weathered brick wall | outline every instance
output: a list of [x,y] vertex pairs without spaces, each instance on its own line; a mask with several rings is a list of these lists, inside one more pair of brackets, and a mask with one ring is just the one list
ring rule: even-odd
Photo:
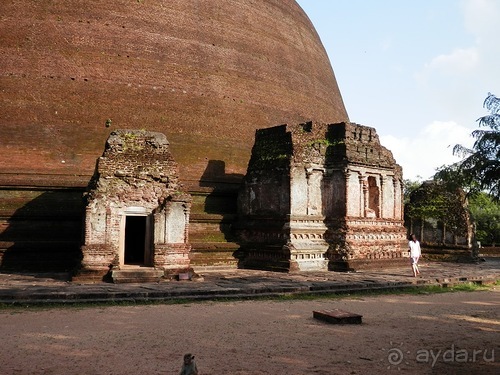
[[80,248],[84,207],[82,197],[83,189],[67,188],[38,188],[28,187],[22,188],[14,186],[0,188],[0,269],[8,269],[9,271],[66,272],[75,268],[81,260]]
[[294,0],[259,0],[249,4],[247,0],[188,1],[184,0],[154,1],[104,0],[89,5],[79,0],[52,2],[22,1],[2,2],[2,20],[0,94],[0,154],[10,156],[0,160],[0,171],[46,173],[75,175],[92,173],[95,161],[108,134],[105,124],[108,118],[112,119],[112,126],[138,128],[167,133],[185,180],[199,181],[209,160],[226,160],[234,173],[243,173],[249,158],[252,139],[256,128],[286,121],[302,121],[314,114],[324,121],[341,121],[348,117],[326,52],[308,17]]
[[165,270],[165,274],[168,276],[177,274],[190,268],[190,254],[191,247],[183,244],[155,244],[154,249],[155,256],[154,259],[154,265],[156,268]]
[[286,125],[271,128],[257,130],[255,137],[255,143],[252,149],[252,153],[247,174],[244,179],[245,182],[242,187],[243,192],[239,194],[239,210],[242,215],[266,215],[281,218],[289,212],[290,202],[290,196],[289,192],[290,180],[289,176],[290,172],[291,142],[290,134],[287,130]]
[[393,169],[395,173],[401,174],[401,167],[397,165],[392,153],[386,148],[381,145],[378,135],[374,128],[353,123],[342,123],[342,126],[345,127],[345,154],[349,160],[349,163],[356,164],[376,166],[382,168],[386,168]]

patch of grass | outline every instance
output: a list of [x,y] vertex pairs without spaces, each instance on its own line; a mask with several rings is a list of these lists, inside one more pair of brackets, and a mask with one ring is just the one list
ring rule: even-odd
[[140,299],[113,300],[98,302],[80,302],[42,303],[32,303],[16,304],[0,303],[0,313],[7,310],[12,314],[21,313],[27,311],[44,311],[54,309],[71,309],[80,310],[90,308],[126,307],[135,306],[175,305],[185,305],[187,306],[194,303],[206,302],[183,298],[169,300],[161,299],[148,299],[144,300]]
[[364,290],[334,293],[330,292],[319,293],[293,294],[293,293],[270,297],[269,299],[279,301],[304,300],[331,299],[358,298],[369,296],[404,295],[424,295],[440,293],[444,293],[466,291],[483,291],[491,289],[490,287],[469,283],[450,287],[445,287],[438,285],[420,286],[397,288]]
[[[477,283],[471,282],[467,282],[465,283],[461,283],[447,288],[452,290],[449,291],[481,291],[488,290],[492,289],[493,285],[485,285]],[[498,279],[495,284],[499,282]]]

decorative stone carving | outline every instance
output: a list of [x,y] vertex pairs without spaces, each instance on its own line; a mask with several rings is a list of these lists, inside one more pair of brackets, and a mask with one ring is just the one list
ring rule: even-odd
[[133,130],[116,130],[111,133],[107,141],[103,155],[98,159],[96,169],[86,194],[85,231],[84,238],[82,268],[79,273],[80,278],[91,275],[102,276],[110,270],[122,269],[127,266],[149,267],[162,270],[168,277],[190,269],[188,231],[191,196],[184,192],[178,180],[178,167],[169,150],[169,144],[165,136],[161,133]]
[[394,160],[390,151],[381,146],[375,129],[351,123],[327,124],[314,124],[310,122],[296,125],[284,125],[257,131],[251,158],[238,201],[239,221],[236,227],[242,242],[239,258],[241,267],[272,269],[289,271],[298,270],[344,270],[391,265],[402,261],[405,245],[405,231],[402,218],[401,168]]

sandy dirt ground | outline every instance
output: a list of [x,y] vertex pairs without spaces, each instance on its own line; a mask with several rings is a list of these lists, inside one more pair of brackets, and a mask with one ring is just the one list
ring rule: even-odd
[[[174,305],[129,306],[0,310],[0,373],[6,374],[179,374],[183,355],[189,351],[195,355],[200,374],[415,374],[500,374],[500,287],[489,291],[420,295],[396,295],[372,297],[356,296],[339,299],[322,299],[303,301],[251,301],[194,303]],[[313,319],[312,310],[342,309],[363,315],[363,325],[333,325]]]

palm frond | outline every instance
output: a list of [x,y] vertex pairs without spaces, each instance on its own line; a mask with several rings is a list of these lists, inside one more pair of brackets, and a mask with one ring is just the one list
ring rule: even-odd
[[455,145],[453,149],[453,154],[462,158],[462,160],[456,163],[449,168],[444,168],[435,177],[450,181],[449,172],[457,173],[461,179],[456,181],[463,183],[463,186],[469,186],[472,191],[489,191],[495,201],[500,201],[500,99],[490,92],[482,105],[489,110],[491,114],[478,118],[479,126],[488,127],[492,130],[477,129],[472,132],[472,136],[476,139],[471,149],[460,145]]
[[485,127],[489,127],[492,129],[496,130],[500,130],[500,114],[491,114],[479,118],[475,121],[479,122],[479,125]]
[[487,109],[493,114],[496,114],[500,112],[500,98],[497,97],[493,94],[489,92],[485,100],[484,99],[483,107]]
[[459,144],[458,144],[453,147],[453,154],[460,157],[465,157],[469,155],[474,153],[474,150],[471,149],[466,147]]

